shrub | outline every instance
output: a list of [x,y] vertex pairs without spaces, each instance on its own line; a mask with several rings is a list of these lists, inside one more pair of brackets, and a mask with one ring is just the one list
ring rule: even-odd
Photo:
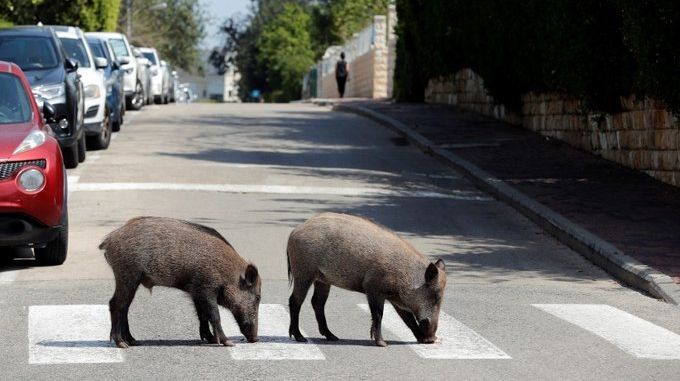
[[397,97],[403,100],[420,101],[429,78],[450,76],[460,69],[469,67],[482,76],[489,93],[498,101],[514,108],[519,108],[521,95],[530,91],[559,91],[584,100],[590,108],[612,112],[620,107],[619,97],[633,93],[663,100],[673,110],[680,111],[680,48],[676,35],[680,35],[680,2],[669,0],[528,0],[521,1],[485,0],[468,1],[457,0],[396,0],[399,19],[397,31],[399,37],[395,87]]

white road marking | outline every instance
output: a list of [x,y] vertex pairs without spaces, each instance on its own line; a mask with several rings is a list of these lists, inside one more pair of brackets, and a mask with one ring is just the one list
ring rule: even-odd
[[464,191],[451,191],[451,193],[441,193],[433,191],[419,190],[398,190],[378,188],[326,187],[279,185],[233,184],[201,184],[179,183],[77,183],[72,186],[70,190],[76,192],[151,190],[184,191],[201,191],[231,193],[292,194],[307,194],[353,196],[375,196],[398,197],[433,198],[450,199],[472,201],[491,201],[492,198],[479,195],[480,193]]
[[87,157],[87,161],[91,162],[95,162],[101,158],[100,154],[92,154]]
[[111,140],[115,140],[118,136],[118,133],[115,133],[111,135]]
[[[440,314],[437,335],[439,339],[434,344],[408,344],[420,357],[430,359],[511,359],[510,356],[470,328],[442,311]],[[396,335],[401,341],[415,342],[416,340],[409,328],[404,323],[390,304],[385,304],[382,322],[383,327]],[[370,314],[370,311],[367,304],[360,304],[361,309]]]
[[8,271],[4,271],[0,272],[0,283],[7,283],[14,282],[19,272],[19,270],[6,270]]
[[436,179],[460,179],[460,176],[451,174],[425,173],[421,172],[408,172],[404,171],[400,172],[394,172],[374,170],[336,167],[313,167],[313,168],[302,166],[289,166],[262,164],[238,163],[227,163],[203,162],[198,165],[205,166],[244,169],[255,168],[289,170],[313,170],[319,172],[352,173],[368,175],[368,174],[384,176],[411,176],[426,177]]
[[29,307],[28,336],[29,364],[98,363],[114,363],[123,361],[121,350],[117,348],[109,341],[110,319],[107,305],[43,305]]
[[566,321],[595,334],[610,342],[624,351],[638,358],[655,359],[680,359],[680,335],[611,306],[602,304],[534,304],[533,306]]
[[73,184],[74,184],[78,183],[79,179],[80,176],[76,175],[70,175],[72,176],[67,176],[67,181],[69,186]]
[[[259,343],[239,343],[230,349],[230,353],[235,360],[325,360],[325,356],[315,344],[296,342],[287,336],[290,319],[288,311],[283,305],[275,304],[262,304],[259,308],[258,329]],[[240,342],[243,337],[235,321],[228,325],[225,321],[223,325],[226,334],[236,342]],[[229,311],[221,308],[221,316],[232,316]]]

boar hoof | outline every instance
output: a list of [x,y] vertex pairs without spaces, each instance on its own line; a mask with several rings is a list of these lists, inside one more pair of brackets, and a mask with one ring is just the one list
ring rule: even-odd
[[117,347],[120,348],[124,349],[129,347],[129,345],[124,341],[117,341],[116,344]]
[[387,345],[387,344],[384,340],[380,339],[381,340],[375,340],[375,345],[381,347],[386,347]]
[[338,337],[331,333],[329,333],[325,335],[325,336],[328,341],[338,341],[339,339]]
[[305,337],[300,334],[296,335],[297,334],[291,334],[288,336],[292,336],[297,342],[306,342],[308,341]]
[[211,341],[209,341],[213,344],[216,344],[230,347],[235,345],[234,344],[234,343],[229,340],[226,336],[222,335],[215,335]]

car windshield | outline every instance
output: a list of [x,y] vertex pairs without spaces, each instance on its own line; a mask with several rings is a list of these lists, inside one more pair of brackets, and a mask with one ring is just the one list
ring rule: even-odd
[[24,123],[30,121],[31,117],[31,110],[29,101],[25,90],[19,78],[14,75],[6,73],[0,73],[0,124],[5,124]]
[[65,38],[60,38],[65,51],[66,51],[67,57],[73,59],[77,61],[80,67],[91,67],[90,61],[88,57],[86,49],[81,39]]
[[144,52],[143,54],[145,58],[147,58],[153,65],[157,65],[158,64],[156,60],[155,54],[152,52]]
[[53,44],[48,37],[9,36],[0,36],[0,60],[16,63],[24,71],[48,69],[57,67],[59,63]]
[[125,57],[130,56],[130,54],[125,43],[123,39],[109,39],[109,43],[116,57]]

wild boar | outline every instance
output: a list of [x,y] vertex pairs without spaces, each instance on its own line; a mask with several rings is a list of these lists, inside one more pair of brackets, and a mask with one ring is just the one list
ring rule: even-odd
[[[156,217],[138,217],[130,220],[123,226],[107,235],[99,247],[104,250],[105,257],[112,269],[115,277],[115,292],[109,303],[112,327],[110,339],[122,348],[138,344],[129,331],[128,311],[140,283],[151,290],[154,285],[178,288],[190,294],[193,300],[198,317],[200,338],[210,343],[232,346],[232,342],[226,337],[221,326],[218,304],[231,311],[241,331],[249,342],[257,342],[258,314],[261,292],[261,280],[256,267],[243,259],[223,236],[212,228],[176,219]],[[208,324],[212,326],[212,334]]]
[[371,337],[377,346],[387,346],[381,334],[381,322],[385,300],[389,301],[420,343],[431,343],[435,341],[439,315],[447,279],[444,262],[440,259],[433,263],[406,241],[387,229],[362,218],[344,214],[324,213],[310,219],[294,229],[290,235],[287,248],[289,282],[294,285],[289,301],[291,319],[289,334],[299,341],[306,341],[299,329],[299,312],[309,288],[314,283],[312,302],[320,333],[331,341],[339,339],[328,329],[324,309],[331,285],[366,294],[372,318]]

